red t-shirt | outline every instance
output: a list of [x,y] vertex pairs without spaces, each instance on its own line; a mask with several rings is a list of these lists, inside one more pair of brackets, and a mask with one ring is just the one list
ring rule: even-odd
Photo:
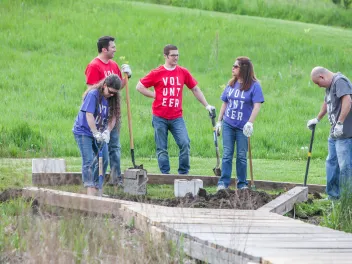
[[86,69],[85,71],[86,79],[86,83],[89,85],[93,85],[104,79],[108,76],[112,74],[117,74],[120,78],[122,81],[122,75],[118,65],[115,61],[109,60],[107,64],[103,62],[97,57],[96,57],[88,64]]
[[177,66],[172,70],[166,69],[163,65],[153,70],[139,81],[147,88],[154,86],[155,95],[156,97],[152,105],[153,115],[164,118],[170,120],[182,117],[182,98],[183,86],[186,85],[190,89],[194,88],[197,84],[197,82],[186,68],[181,67]]

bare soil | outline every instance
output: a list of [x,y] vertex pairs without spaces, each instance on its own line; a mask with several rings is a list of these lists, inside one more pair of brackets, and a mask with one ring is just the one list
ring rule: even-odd
[[7,189],[2,192],[0,192],[0,202],[6,202],[8,200],[15,199],[22,196],[22,189],[13,189],[9,188],[11,189]]
[[189,192],[185,197],[180,197],[165,199],[154,199],[144,196],[128,196],[124,194],[115,194],[108,197],[112,198],[121,199],[139,202],[159,205],[171,207],[205,208],[228,209],[256,210],[278,196],[276,195],[271,195],[261,191],[255,191],[250,189],[238,190],[230,190],[232,189],[221,190],[214,194],[207,194],[206,190],[201,188],[196,196],[194,196]]

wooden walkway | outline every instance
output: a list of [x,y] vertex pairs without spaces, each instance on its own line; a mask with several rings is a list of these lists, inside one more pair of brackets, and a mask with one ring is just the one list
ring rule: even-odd
[[31,187],[24,189],[23,195],[29,197],[36,197],[41,203],[70,208],[119,215],[127,222],[133,219],[136,227],[144,231],[149,232],[157,239],[171,239],[191,257],[211,263],[266,263],[303,264],[308,263],[317,264],[321,263],[332,264],[352,263],[352,235],[322,227],[312,225],[273,213],[262,211],[216,209],[174,208],[117,200],[108,198],[92,197],[84,195]]
[[[352,263],[352,234],[337,231],[309,224],[273,213],[243,210],[202,209],[182,208],[173,208],[141,204],[125,205],[126,210],[132,210],[141,216],[148,218],[150,224],[175,235],[182,236],[210,248],[217,249],[218,253],[214,252],[209,254],[204,251],[194,255],[203,255],[203,260],[213,263],[246,263],[250,262],[257,263],[293,263],[297,264],[310,263],[316,264],[321,263],[331,264],[336,263]],[[221,258],[220,250],[229,253]],[[185,252],[192,252],[191,248]]]

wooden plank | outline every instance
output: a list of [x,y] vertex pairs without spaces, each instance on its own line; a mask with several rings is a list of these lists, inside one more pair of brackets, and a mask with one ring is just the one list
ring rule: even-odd
[[259,211],[267,211],[283,215],[290,211],[294,208],[294,203],[299,202],[307,201],[308,197],[308,187],[302,187],[296,186],[290,190],[271,201],[258,209],[256,210]]
[[[32,173],[32,184],[36,186],[47,186],[70,185],[78,185],[82,184],[82,177],[81,172],[67,172],[63,173]],[[198,179],[202,180],[204,186],[213,186],[217,184],[219,178],[214,176],[193,175],[189,175],[167,174],[169,175],[161,174],[153,174],[149,173],[148,176],[148,184],[174,184],[174,179]],[[279,182],[269,181],[255,180],[255,184],[256,188],[265,190],[280,189],[288,190],[293,188],[297,186],[302,186],[304,185],[299,183]],[[311,184],[307,186],[310,192],[317,192],[321,193],[325,192],[326,185],[319,185]],[[231,179],[231,183],[234,187],[236,182],[235,177]],[[108,172],[105,176],[109,177]]]
[[144,204],[114,199],[90,196],[34,187],[23,188],[23,196],[37,199],[41,202],[56,206],[94,212],[122,216],[125,222],[134,221],[136,227],[151,234],[156,239],[171,239],[191,257],[212,263],[290,263],[346,263],[352,259],[352,235],[322,227],[312,225],[272,213],[246,210],[227,210],[187,208],[170,208],[156,205]]

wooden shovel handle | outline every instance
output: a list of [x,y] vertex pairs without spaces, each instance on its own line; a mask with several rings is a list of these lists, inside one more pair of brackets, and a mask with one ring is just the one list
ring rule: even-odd
[[250,171],[251,185],[254,186],[253,173],[252,158],[251,150],[250,137],[248,137],[248,145],[249,159]]
[[126,73],[124,73],[125,84],[126,96],[127,109],[128,125],[129,130],[130,144],[130,148],[133,149],[134,149],[133,135],[132,126],[132,122],[130,106],[130,100],[128,86],[128,74]]

